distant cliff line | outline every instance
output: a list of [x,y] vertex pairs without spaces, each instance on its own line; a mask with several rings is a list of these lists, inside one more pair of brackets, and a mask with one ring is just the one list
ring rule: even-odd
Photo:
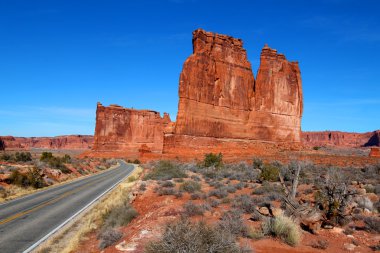
[[[24,137],[4,136],[0,136],[0,150],[14,150],[18,149],[23,150],[27,150],[31,148],[51,149],[84,150],[90,150],[93,146],[94,140],[94,136],[90,135],[61,135],[63,136],[45,137]],[[302,143],[307,146],[324,146],[347,147],[357,147],[380,146],[379,136],[380,138],[380,130],[362,133],[353,132],[331,131],[325,130],[327,131],[305,131],[301,133]]]

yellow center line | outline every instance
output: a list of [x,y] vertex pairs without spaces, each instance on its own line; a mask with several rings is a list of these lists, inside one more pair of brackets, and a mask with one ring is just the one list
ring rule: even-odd
[[92,185],[98,182],[97,181],[97,180],[93,182],[80,187],[65,193],[64,193],[58,197],[48,201],[33,208],[13,215],[0,221],[0,225],[5,224],[18,218],[25,215],[35,211],[42,208],[46,206],[54,203],[64,198]]

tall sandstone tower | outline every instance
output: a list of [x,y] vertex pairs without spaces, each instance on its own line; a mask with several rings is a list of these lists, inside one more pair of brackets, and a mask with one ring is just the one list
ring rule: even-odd
[[286,61],[285,56],[266,46],[262,49],[260,66],[256,82],[241,40],[226,36],[203,31],[199,29],[193,32],[193,53],[185,62],[180,76],[179,93],[179,105],[175,130],[175,134],[184,135],[210,137],[261,140],[279,142],[300,142],[300,125],[302,113],[302,89],[300,73],[298,63]]
[[297,62],[290,62],[281,54],[265,45],[261,52],[260,65],[256,82],[242,40],[230,36],[213,33],[198,29],[193,32],[193,54],[186,59],[180,76],[178,114],[175,122],[171,122],[166,114],[162,119],[158,112],[129,109],[115,106],[105,107],[98,104],[95,136],[94,151],[100,152],[133,153],[138,154],[139,150],[162,154],[179,154],[183,153],[202,154],[207,151],[214,152],[250,152],[249,147],[260,141],[277,143],[282,142],[288,143],[301,142],[301,122],[303,103],[300,71]]

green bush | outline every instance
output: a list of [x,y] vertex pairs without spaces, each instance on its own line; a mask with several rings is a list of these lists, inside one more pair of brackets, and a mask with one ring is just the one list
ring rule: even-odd
[[45,186],[46,186],[44,181],[42,177],[39,172],[38,168],[35,167],[27,172],[26,175],[18,171],[20,170],[14,170],[11,174],[8,180],[8,183],[16,185],[22,187],[27,187],[31,186],[35,188],[41,188]]
[[220,152],[219,154],[207,153],[209,154],[205,154],[204,161],[204,163],[203,161],[205,167],[215,166],[216,167],[221,167],[223,165],[223,161],[222,160],[223,156]]
[[40,161],[47,161],[53,158],[53,154],[50,152],[42,152],[40,159]]
[[268,218],[263,224],[263,231],[265,235],[268,235],[280,238],[282,240],[286,243],[291,246],[295,246],[298,245],[301,239],[301,233],[299,227],[294,221],[289,218],[281,215],[274,218]]
[[185,191],[189,193],[194,193],[195,191],[199,191],[201,190],[201,186],[200,183],[193,181],[189,180],[191,181],[186,181],[180,185],[180,190]]
[[15,155],[15,161],[19,162],[23,162],[32,161],[32,156],[30,152],[16,152]]
[[70,156],[66,154],[62,157],[56,157],[50,152],[44,152],[41,154],[40,161],[47,163],[52,169],[58,169],[62,171],[62,172],[66,174],[71,173],[71,170],[70,170],[66,167],[64,163],[71,163],[71,158]]
[[144,180],[170,180],[174,178],[183,178],[187,177],[187,174],[177,165],[169,161],[159,161],[153,168],[144,178]]
[[280,168],[279,170],[279,168],[275,166],[270,164],[265,164],[263,168],[260,176],[263,180],[268,181],[277,181],[279,177]]

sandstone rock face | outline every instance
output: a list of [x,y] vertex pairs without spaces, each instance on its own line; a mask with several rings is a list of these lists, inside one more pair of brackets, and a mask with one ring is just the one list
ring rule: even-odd
[[91,149],[93,144],[93,136],[87,135],[66,135],[68,136],[45,137],[22,137],[4,136],[0,136],[0,151],[3,147],[4,150],[27,150],[32,148],[51,149],[56,149],[79,150],[84,150]]
[[378,131],[363,133],[354,133],[335,131],[310,132],[302,132],[302,143],[309,146],[327,146],[348,147],[352,147],[375,146],[380,146],[380,130],[376,130]]
[[147,152],[162,153],[164,134],[165,129],[170,127],[168,126],[171,122],[168,114],[164,114],[163,119],[158,112],[147,110],[137,110],[125,108],[116,105],[112,105],[108,107],[104,107],[102,104],[98,103],[96,117],[96,125],[94,143],[94,151],[123,151],[129,154],[141,152]]
[[302,91],[300,73],[297,63],[288,62],[284,56],[266,46],[262,49],[260,66],[257,81],[255,82],[252,70],[241,40],[226,36],[203,31],[199,29],[193,32],[193,53],[185,62],[180,76],[179,93],[179,105],[175,130],[175,134],[208,137],[293,142],[300,142],[300,121],[302,114]]

